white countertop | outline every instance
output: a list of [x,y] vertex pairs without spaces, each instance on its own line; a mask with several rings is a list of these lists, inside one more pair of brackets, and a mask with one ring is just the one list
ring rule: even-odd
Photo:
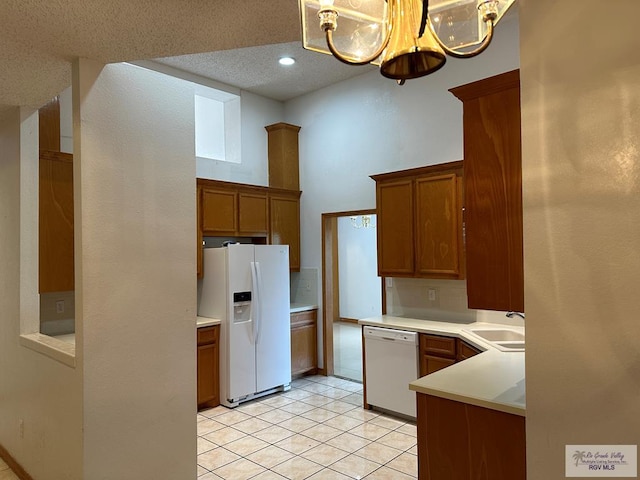
[[490,344],[463,331],[470,328],[501,328],[524,332],[524,327],[484,323],[455,323],[387,316],[378,316],[359,320],[359,324],[450,336],[461,338],[485,351],[479,354],[410,383],[408,389],[421,393],[457,401],[521,416],[525,416],[525,352],[502,352]]
[[197,328],[208,327],[208,326],[219,325],[221,322],[221,320],[207,317],[197,316],[197,323],[196,321]]
[[291,303],[290,306],[290,313],[297,313],[299,312],[311,310],[318,309],[317,305],[298,303]]

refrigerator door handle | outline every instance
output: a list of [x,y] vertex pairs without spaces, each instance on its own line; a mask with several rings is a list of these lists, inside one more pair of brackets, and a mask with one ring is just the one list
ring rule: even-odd
[[258,275],[257,262],[251,262],[252,288],[253,292],[251,306],[252,325],[253,343],[257,345],[258,336],[259,310],[259,296]]
[[256,345],[259,342],[262,324],[262,305],[261,292],[263,283],[261,270],[259,262],[255,262],[255,267],[257,280],[258,294],[256,309],[258,313],[257,317],[258,319],[256,326],[256,334],[255,341]]

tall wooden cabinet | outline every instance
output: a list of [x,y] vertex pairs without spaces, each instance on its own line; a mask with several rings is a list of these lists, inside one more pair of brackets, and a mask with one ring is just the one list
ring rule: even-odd
[[378,269],[380,276],[441,278],[464,279],[464,255],[462,217],[462,161],[431,166],[371,176],[376,182]]
[[74,290],[74,210],[73,187],[73,156],[65,153],[49,151],[40,151],[39,170],[39,293],[70,291]]
[[39,109],[39,181],[38,194],[39,216],[38,220],[39,230],[38,246],[39,250],[38,266],[39,270],[39,293],[65,292],[74,290],[74,203],[73,180],[73,155],[60,152],[60,111],[59,98],[55,97]]
[[519,70],[516,70],[451,89],[452,93],[463,102],[464,153],[466,256],[468,308],[524,312],[523,236],[522,217],[522,179],[521,154]]

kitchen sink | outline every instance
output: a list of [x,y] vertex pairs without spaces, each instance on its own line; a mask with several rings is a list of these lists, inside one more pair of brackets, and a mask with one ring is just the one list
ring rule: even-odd
[[499,349],[511,351],[523,351],[525,347],[525,342],[523,341],[518,341],[516,342],[496,342],[496,345]]
[[525,336],[521,333],[516,331],[505,329],[469,329],[468,331],[480,337],[485,340],[492,342],[522,341],[524,341]]
[[481,328],[477,329],[466,329],[465,331],[490,343],[496,348],[502,351],[521,352],[525,350],[525,336],[523,333],[508,329],[494,329]]

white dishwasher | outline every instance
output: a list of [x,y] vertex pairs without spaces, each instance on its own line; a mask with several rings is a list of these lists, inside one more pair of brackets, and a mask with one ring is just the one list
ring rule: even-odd
[[416,419],[416,403],[415,392],[409,390],[408,384],[418,378],[419,367],[418,346],[418,333],[392,329],[368,326],[364,326],[366,382],[366,399],[368,404],[411,417]]

